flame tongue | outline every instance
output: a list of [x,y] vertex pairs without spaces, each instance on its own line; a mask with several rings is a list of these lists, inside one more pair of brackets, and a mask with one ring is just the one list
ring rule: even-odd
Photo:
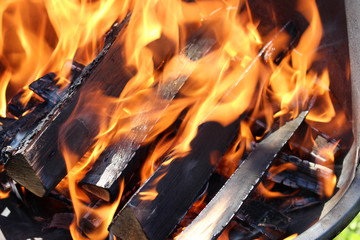
[[[299,114],[299,115],[296,119],[289,122],[273,133],[260,143],[257,147],[239,167],[218,193],[194,221],[177,239],[211,239],[219,234],[222,230],[222,226],[226,226],[230,221],[233,216],[239,209],[245,199],[259,182],[261,177],[268,168],[274,158],[304,120],[308,112],[307,111]],[[238,187],[240,181],[243,185],[242,189]]]
[[[326,69],[320,74],[311,69],[312,64],[317,58],[316,50],[322,37],[322,28],[315,1],[299,1],[297,9],[309,23],[293,52],[287,46],[294,44],[289,26],[282,29],[275,39],[264,46],[262,39],[269,39],[274,35],[262,36],[258,31],[258,23],[254,21],[248,1],[224,0],[187,2],[179,0],[114,1],[73,1],[43,0],[35,1],[15,0],[4,1],[0,5],[0,54],[0,117],[8,116],[5,103],[22,87],[26,93],[21,101],[25,104],[32,97],[27,87],[30,82],[51,71],[57,74],[60,86],[67,85],[70,68],[67,63],[73,59],[87,65],[101,46],[100,39],[111,24],[118,18],[122,19],[129,11],[133,13],[125,32],[117,38],[124,48],[122,57],[127,68],[137,70],[118,97],[107,96],[101,92],[86,92],[84,98],[96,102],[85,110],[105,116],[100,122],[99,131],[92,149],[71,169],[69,164],[68,182],[77,218],[71,230],[74,239],[82,239],[75,226],[87,211],[98,211],[88,207],[90,198],[78,188],[77,184],[106,147],[122,140],[130,145],[128,155],[132,155],[142,145],[156,140],[160,143],[149,156],[142,170],[142,182],[146,181],[167,154],[171,153],[172,158],[163,164],[168,164],[174,159],[188,155],[193,150],[190,144],[196,136],[198,127],[206,121],[215,121],[226,127],[246,111],[252,112],[250,119],[264,119],[264,131],[256,138],[247,122],[242,122],[239,136],[225,158],[233,170],[246,149],[251,148],[251,142],[259,139],[269,131],[274,121],[278,118],[280,123],[289,117],[294,119],[306,105],[309,98],[314,95],[318,96],[317,103],[307,117],[310,121],[327,122],[336,115],[329,93],[329,75]],[[103,208],[112,212],[108,216],[98,213],[105,219],[99,228],[99,233],[89,233],[93,239],[106,238],[106,228],[121,198],[121,193],[115,202]],[[181,114],[182,120],[175,137],[170,134],[160,137],[176,120]],[[64,158],[72,164],[82,158],[71,152],[70,148],[62,146]],[[151,191],[143,196],[147,199],[156,197],[158,192]],[[332,164],[334,158],[326,157],[327,164]],[[326,189],[323,194],[330,195],[333,191]],[[324,149],[320,156],[330,155]],[[332,178],[330,184],[333,188],[336,179]],[[116,176],[120,172],[108,171]],[[74,118],[82,118],[74,113]]]

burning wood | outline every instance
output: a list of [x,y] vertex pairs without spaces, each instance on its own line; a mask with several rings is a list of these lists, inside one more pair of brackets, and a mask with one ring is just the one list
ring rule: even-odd
[[[186,230],[180,235],[178,239],[187,239],[195,237],[197,239],[213,239],[218,236],[231,220],[234,215],[241,207],[244,201],[255,187],[256,187],[262,177],[270,166],[274,158],[289,140],[296,130],[304,120],[308,112],[302,112],[297,119],[290,121],[278,130],[273,133],[260,143],[257,147],[239,167],[237,170],[225,184],[224,186],[200,214]],[[243,183],[241,187],[239,187],[239,183]]]
[[[132,12],[121,24],[115,24],[105,39],[105,48],[94,62],[81,71],[82,65],[48,67],[26,76],[45,76],[26,87],[6,105],[5,95],[0,91],[0,131],[6,171],[12,178],[38,196],[61,194],[74,213],[52,215],[50,228],[66,229],[71,221],[70,230],[73,239],[104,239],[108,234],[107,229],[115,213],[119,211],[110,228],[115,235],[123,239],[166,239],[175,228],[178,234],[188,223],[179,223],[190,208],[191,219],[204,209],[195,220],[178,238],[193,237],[209,230],[208,238],[214,238],[233,220],[224,233],[235,226],[246,236],[264,235],[274,239],[284,237],[292,221],[289,216],[293,210],[312,206],[333,194],[337,178],[334,155],[337,143],[326,141],[320,135],[311,142],[307,154],[312,162],[291,156],[298,149],[293,142],[268,173],[266,183],[261,183],[254,194],[250,194],[261,179],[280,150],[304,120],[307,113],[300,113],[314,95],[319,97],[306,119],[309,130],[312,123],[329,122],[339,110],[333,105],[329,87],[329,66],[318,66],[324,56],[315,53],[322,39],[322,27],[315,1],[299,2],[298,7],[287,1],[276,2],[274,10],[266,1],[184,1],[151,0],[102,5],[102,1],[91,1],[69,9],[82,9],[90,6],[101,9],[95,19],[87,19],[91,30],[103,19],[109,27],[117,17],[123,18],[127,13]],[[13,59],[2,55],[3,42],[0,37],[0,84],[14,81],[13,64],[2,59]],[[45,16],[56,33],[64,28],[51,9],[63,3],[51,0],[36,3],[48,11]],[[288,197],[290,207],[283,206],[276,209],[261,200],[276,197]],[[270,209],[261,213],[273,216],[271,220],[252,211],[257,206]],[[13,187],[18,196],[26,200],[28,193],[24,188]],[[58,58],[62,66],[66,59],[73,59],[75,50]],[[67,90],[66,78],[70,76],[69,70],[76,79]],[[284,189],[297,189],[292,193],[276,192],[275,185]],[[279,19],[278,6],[290,7]],[[223,180],[214,187],[211,182],[216,174]],[[197,223],[203,221],[211,225],[200,231]],[[262,121],[261,130],[257,131],[250,124]],[[213,214],[221,223],[209,223],[209,217]],[[282,125],[289,119],[294,119],[269,135],[270,130]],[[77,44],[80,36],[89,37],[80,30],[78,36],[73,37]],[[293,193],[302,191],[307,193],[302,199]],[[64,44],[61,37],[52,43],[47,45]],[[231,175],[236,167],[238,169],[222,188],[222,183]],[[84,57],[82,46],[79,42],[78,55]],[[0,14],[10,6],[0,4]],[[284,171],[275,171],[286,165],[291,167]],[[244,212],[237,213],[236,219],[232,218],[241,206]],[[347,119],[345,114],[343,120],[336,122],[340,126]],[[296,174],[288,175],[295,167]],[[283,229],[273,225],[284,224]],[[240,160],[246,158],[244,162],[238,166]],[[220,204],[223,210],[215,209]],[[237,221],[243,225],[232,225]],[[53,56],[51,62],[58,61]]]
[[[60,128],[68,119],[78,104],[85,104],[81,102],[79,88],[84,89],[90,89],[95,86],[99,88],[106,88],[113,83],[119,83],[119,77],[123,78],[123,84],[117,84],[115,88],[108,90],[108,94],[113,94],[118,95],[121,91],[129,78],[125,70],[114,73],[111,71],[122,63],[120,52],[120,46],[115,43],[113,47],[107,46],[94,62],[88,66],[63,97],[63,100],[56,105],[44,119],[29,133],[22,137],[21,142],[17,143],[15,147],[7,149],[6,155],[9,159],[7,160],[6,169],[9,175],[18,182],[34,193],[39,196],[43,196],[53,189],[65,176],[67,173],[66,165],[62,153],[58,148],[58,137]],[[98,127],[94,119],[83,119],[79,118],[74,120],[69,126],[64,140],[70,145],[74,147],[73,150],[81,156],[85,153],[92,143],[97,131]],[[123,24],[118,27],[122,28],[127,23],[125,19]],[[105,77],[108,81],[102,81]],[[43,95],[46,93],[39,93]]]
[[171,78],[175,79],[166,80],[165,84],[160,85],[159,88],[154,90],[153,101],[144,102],[143,112],[136,117],[133,121],[134,127],[126,137],[118,142],[115,147],[109,148],[93,166],[80,183],[86,190],[107,201],[114,198],[117,193],[116,188],[119,177],[126,178],[124,172],[131,175],[136,169],[136,162],[130,162],[146,137],[160,118],[153,120],[147,115],[157,113],[161,115],[169,105],[191,74],[191,71],[185,74],[181,70],[187,68],[187,65],[194,64],[189,61],[197,61],[207,54],[216,41],[212,39],[198,39],[190,42],[180,53],[178,66],[176,66],[177,74],[172,74]]

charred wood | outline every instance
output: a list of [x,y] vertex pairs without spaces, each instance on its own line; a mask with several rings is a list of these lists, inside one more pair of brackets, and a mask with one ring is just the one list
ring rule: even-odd
[[233,217],[242,207],[244,202],[263,177],[270,166],[275,157],[289,140],[304,120],[306,116],[307,112],[302,112],[297,118],[289,122],[263,140],[248,157],[238,168],[218,193],[185,231],[180,235],[178,239],[185,239],[196,236],[197,239],[215,239],[229,223]]
[[304,196],[302,197],[294,197],[287,200],[282,204],[281,211],[285,213],[287,213],[295,211],[304,209],[321,203],[321,202],[318,197],[308,196]]
[[32,97],[26,105],[23,105],[20,101],[20,100],[23,96],[25,94],[25,90],[23,90],[21,91],[11,99],[7,106],[7,109],[9,113],[18,118],[22,116],[25,112],[31,109],[35,106],[40,104],[41,103],[40,99],[33,97]]
[[334,175],[334,171],[329,168],[325,166],[301,159],[293,155],[288,155],[283,152],[279,160],[283,163],[293,163],[296,167],[296,171],[285,170],[275,175],[273,175],[268,172],[267,177],[269,180],[295,189],[300,188],[310,191],[321,197],[323,189],[323,183],[318,178],[326,179],[330,179]]
[[321,196],[323,189],[322,183],[317,180],[317,179],[313,177],[300,172],[292,171],[284,171],[272,176],[268,173],[267,178],[272,181],[283,185],[292,188],[297,189],[301,188],[313,192],[319,196]]
[[320,177],[327,178],[333,175],[335,173],[331,169],[327,167],[307,160],[303,160],[293,155],[288,155],[284,153],[281,156],[280,161],[285,163],[286,162],[290,162],[295,164],[297,168],[297,170],[309,176],[310,177],[316,178]]
[[[136,151],[141,146],[141,140],[137,142],[131,139],[144,139],[141,131],[135,129],[130,135],[136,135],[136,137],[129,136],[128,139],[123,139],[118,142],[117,146],[112,146],[104,152],[104,153],[80,183],[83,188],[102,199],[108,201],[117,194],[113,192],[117,189],[117,178],[126,176],[125,172],[132,172],[137,164],[132,163],[132,159]],[[264,47],[259,55],[264,61],[270,61],[281,60],[295,44],[298,39],[298,32],[295,26],[292,22],[287,22],[273,39]],[[182,50],[182,54],[186,59],[197,60],[201,59],[210,49],[215,44],[214,40],[206,38],[200,36],[189,42],[186,47]],[[177,79],[164,86],[160,87],[158,91],[160,96],[168,100],[172,100],[180,89],[189,76],[182,76]],[[161,109],[160,112],[168,107],[168,103],[164,104],[161,100],[157,103],[153,103],[155,109]],[[142,128],[150,130],[156,122],[147,123],[146,117],[139,116],[145,124]],[[288,36],[287,43],[280,45],[278,39],[284,39],[279,35],[283,34]],[[197,35],[201,35],[201,29],[200,28]],[[179,66],[180,70],[184,66]],[[186,61],[182,64],[186,65]]]
[[[61,101],[34,127],[32,131],[22,138],[17,146],[8,148],[5,154],[9,160],[5,166],[6,170],[11,177],[29,190],[39,196],[43,196],[55,187],[58,183],[67,173],[66,166],[61,150],[58,147],[58,139],[60,126],[68,119],[79,102],[80,94],[80,89],[88,89],[92,87],[103,89],[115,82],[118,84],[110,90],[109,94],[118,95],[121,91],[130,77],[130,73],[123,69],[119,68],[123,65],[119,41],[113,41],[115,43],[106,45],[103,50],[92,63],[87,66],[81,74],[71,85],[64,94]],[[93,138],[97,131],[97,123],[89,119],[75,119],[65,131],[65,140],[79,156],[83,155],[91,144]],[[121,28],[125,26],[129,18],[129,16],[117,27]],[[120,71],[112,71],[117,68]],[[120,83],[118,79],[123,79]]]
[[249,201],[244,204],[244,208],[239,211],[235,216],[235,219],[237,219],[247,223],[249,225],[254,228],[259,229],[261,233],[271,239],[279,239],[286,231],[290,223],[291,219],[283,213],[274,208],[269,204],[268,204],[261,199],[259,200],[253,200]]
[[[107,148],[96,162],[90,171],[86,175],[80,184],[87,191],[104,200],[109,201],[115,197],[118,186],[118,181],[119,177],[127,179],[131,173],[141,166],[139,162],[141,158],[135,158],[136,152],[140,147],[148,134],[159,119],[152,120],[151,117],[147,116],[148,112],[153,113],[158,111],[159,115],[166,109],[187,80],[191,73],[185,75],[179,72],[176,79],[169,79],[155,89],[152,101],[144,103],[146,111],[137,115],[133,121],[134,128],[116,144]],[[211,48],[215,44],[215,40],[208,38],[201,38],[192,41],[181,51],[180,56],[182,60],[178,67],[179,71],[192,61],[198,60],[208,53]]]
[[50,73],[40,78],[29,85],[29,89],[30,89],[39,96],[46,101],[51,103],[55,105],[59,102],[60,98],[59,93],[58,91],[60,87],[57,83],[56,74],[52,73]]
[[[205,123],[199,127],[197,136],[191,141],[191,151],[186,157],[174,159],[170,164],[161,165],[147,181],[134,195],[126,205],[115,218],[111,226],[111,230],[114,234],[122,239],[166,239],[198,197],[199,193],[210,177],[227,148],[236,134],[241,116],[239,119],[226,127],[214,122],[209,122]],[[149,200],[143,199],[146,194],[155,190],[158,193],[153,200]]]

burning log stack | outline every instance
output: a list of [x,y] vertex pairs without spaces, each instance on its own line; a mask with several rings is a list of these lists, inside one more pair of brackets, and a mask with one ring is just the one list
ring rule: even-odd
[[[69,88],[60,84],[61,77],[54,73],[49,73],[30,84],[29,89],[34,93],[26,105],[22,103],[28,92],[24,89],[8,101],[6,115],[1,117],[1,155],[5,170],[2,174],[3,191],[12,190],[11,197],[17,196],[25,206],[31,204],[41,209],[41,201],[48,201],[61,210],[45,217],[40,209],[31,214],[48,229],[70,229],[72,239],[102,239],[113,234],[120,239],[222,239],[228,237],[280,239],[293,234],[298,222],[294,216],[300,212],[317,209],[338,190],[336,186],[342,163],[351,143],[351,126],[348,111],[329,90],[329,71],[323,56],[315,53],[321,43],[321,20],[314,0],[294,6],[286,1],[271,6],[259,0],[252,3],[233,1],[210,4],[194,1],[182,1],[161,5],[149,0],[147,4],[134,3],[128,6],[130,11],[121,23],[114,24],[105,41],[105,47],[93,62],[86,67],[74,61],[71,70]],[[172,5],[184,11],[175,22],[162,7]],[[301,226],[307,228],[318,218],[317,211],[303,214],[309,220]],[[154,15],[170,26],[151,25],[147,17]],[[334,132],[327,125],[344,127],[342,133]],[[275,19],[268,19],[267,10],[275,14]]]

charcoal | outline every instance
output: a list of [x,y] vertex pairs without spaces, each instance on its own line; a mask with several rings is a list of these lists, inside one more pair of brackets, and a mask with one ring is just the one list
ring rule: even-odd
[[56,74],[52,73],[50,73],[40,78],[29,85],[29,88],[35,93],[45,100],[55,105],[60,99],[60,97],[58,91],[60,87],[57,83]]

